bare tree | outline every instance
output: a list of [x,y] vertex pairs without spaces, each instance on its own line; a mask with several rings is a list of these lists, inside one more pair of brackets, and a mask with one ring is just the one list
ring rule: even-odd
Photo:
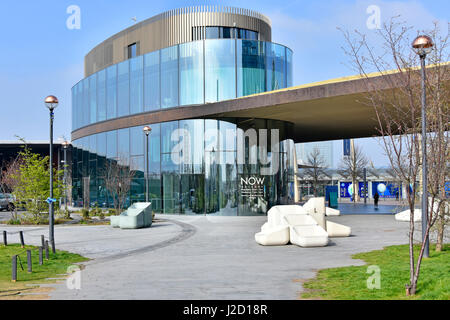
[[[411,43],[417,33],[394,17],[377,32],[383,44],[376,49],[370,44],[365,35],[357,31],[352,36],[348,31],[343,31],[347,44],[345,51],[351,59],[352,65],[362,77],[367,91],[364,102],[375,109],[377,128],[382,138],[384,149],[394,171],[406,186],[412,186],[412,192],[406,192],[410,211],[409,238],[410,282],[406,286],[407,294],[415,294],[426,242],[422,242],[416,264],[414,253],[414,209],[416,198],[417,182],[421,164],[421,76],[417,66],[419,65],[418,56],[411,50]],[[436,23],[429,33],[435,44],[435,50],[428,58],[433,66],[427,68],[427,114],[428,120],[427,127],[430,133],[428,153],[428,165],[429,169],[428,188],[432,204],[427,213],[428,221],[425,232],[426,238],[437,217],[433,212],[440,212],[435,208],[435,204],[440,208],[445,200],[441,197],[445,176],[444,172],[448,161],[448,146],[446,146],[448,139],[448,83],[449,77],[448,59],[448,36],[441,37]],[[376,70],[376,75],[368,74]]]
[[369,168],[369,161],[365,155],[360,147],[356,146],[355,145],[353,155],[349,156],[344,156],[341,161],[339,168],[337,171],[339,175],[340,175],[346,179],[351,179],[353,186],[353,198],[356,203],[359,199],[359,191],[358,193],[359,180],[362,180],[364,176],[364,168]]
[[106,188],[113,200],[115,210],[118,215],[124,207],[131,187],[131,183],[135,175],[135,171],[131,169],[131,165],[127,163],[127,159],[124,157],[119,157],[119,160],[107,160],[104,170],[104,176]]
[[311,167],[303,169],[304,176],[311,180],[313,187],[314,193],[314,197],[317,197],[317,192],[320,181],[326,178],[331,178],[325,171],[326,167],[326,163],[318,148],[316,147],[307,155],[307,165]]

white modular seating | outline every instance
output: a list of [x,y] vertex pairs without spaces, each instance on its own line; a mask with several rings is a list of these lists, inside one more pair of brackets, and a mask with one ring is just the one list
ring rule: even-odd
[[327,207],[326,208],[326,216],[339,216],[340,214],[340,210],[335,209]]
[[267,246],[278,245],[286,245],[289,241],[289,226],[281,226],[270,228],[266,226],[261,232],[255,234],[255,241],[261,245]]
[[351,234],[351,228],[347,226],[333,222],[329,221],[326,221],[326,230],[328,234],[329,237],[349,237]]
[[306,211],[302,207],[294,205],[288,205],[284,206],[275,206],[271,208],[268,212],[268,220],[261,228],[261,232],[255,234],[255,241],[262,245],[284,245],[289,243],[289,226],[283,219],[284,216],[289,215],[306,215]]
[[290,227],[290,243],[303,247],[313,247],[326,246],[328,243],[328,234],[324,229],[317,225],[310,225],[306,226],[294,226]]
[[[408,209],[395,214],[395,220],[405,222],[409,222],[410,220],[410,210]],[[418,208],[414,209],[414,222],[420,222],[421,220],[421,215],[422,213],[421,209],[416,209]]]
[[312,216],[308,215],[296,215],[291,214],[284,216],[284,221],[289,225],[290,241],[292,243],[304,247],[309,247],[326,246],[328,243],[328,234],[323,228],[318,225],[316,221]]
[[[408,209],[395,214],[395,219],[398,221],[409,222],[410,220],[410,210]],[[414,222],[420,222],[422,217],[422,210],[419,208],[415,208],[414,211]],[[447,218],[448,220],[448,215],[450,208],[449,202],[447,200],[445,203],[440,206],[444,206],[445,210],[447,214]],[[433,214],[436,215],[438,210],[437,209],[439,204],[438,200],[435,200],[435,203],[433,207]],[[429,198],[428,203],[428,208],[431,208],[432,202],[432,198]]]
[[152,223],[152,215],[151,202],[137,202],[130,206],[127,210],[123,212],[118,216],[111,216],[110,223],[112,227],[119,227],[122,229],[135,229],[145,227],[150,227]]
[[280,205],[272,207],[268,213],[268,220],[261,228],[261,232],[255,234],[255,238],[256,242],[262,245],[282,245],[290,243],[305,247],[324,246],[328,245],[328,237],[348,237],[351,233],[351,228],[331,221],[326,221],[325,216],[328,208],[325,207],[325,200],[322,196],[321,198],[311,198],[304,206],[292,205]]

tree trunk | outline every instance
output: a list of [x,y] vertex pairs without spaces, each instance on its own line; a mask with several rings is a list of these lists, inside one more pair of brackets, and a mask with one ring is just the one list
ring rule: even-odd
[[435,251],[440,252],[441,252],[443,248],[443,244],[445,225],[445,205],[440,208],[439,218],[437,222],[437,239]]
[[[439,216],[437,220],[437,238],[435,251],[437,252],[441,252],[443,248],[444,235],[445,227],[445,215],[446,203],[444,202],[441,206],[439,213]],[[443,201],[442,199],[445,199],[445,188],[442,188],[441,191],[441,201]],[[444,182],[442,185],[446,184]]]
[[407,284],[407,295],[411,295],[415,294],[416,288],[416,283],[414,269],[414,238],[413,240],[414,234],[414,203],[415,199],[410,197],[412,196],[408,194],[409,205],[410,211],[409,242],[409,246],[410,268],[410,282],[408,286]]

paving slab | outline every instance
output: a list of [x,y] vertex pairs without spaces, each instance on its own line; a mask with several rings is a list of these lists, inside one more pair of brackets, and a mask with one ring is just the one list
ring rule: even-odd
[[[79,235],[77,242],[65,240],[67,247],[74,246],[71,251],[82,251],[91,255],[102,258],[86,263],[86,267],[81,273],[81,290],[68,290],[64,282],[51,286],[56,289],[50,293],[51,299],[233,299],[297,299],[302,289],[301,281],[315,276],[317,270],[325,268],[352,265],[362,265],[362,261],[351,259],[352,254],[381,248],[387,245],[402,244],[407,243],[408,224],[397,222],[393,216],[346,216],[330,217],[329,220],[351,226],[353,235],[347,238],[332,238],[328,247],[314,248],[303,248],[292,245],[269,247],[259,246],[254,240],[254,233],[258,232],[266,217],[238,217],[159,215],[168,221],[166,226],[132,231],[125,233],[100,227],[101,232],[89,235],[88,240]],[[114,257],[114,248],[124,241],[138,246],[145,242],[154,243],[158,241],[163,244],[184,233],[189,236],[165,246],[148,248],[129,255]],[[58,237],[65,238],[64,233],[75,235],[77,226],[58,229]],[[165,229],[172,237],[155,236],[156,240],[149,235],[158,228]],[[95,246],[111,241],[107,253]]]

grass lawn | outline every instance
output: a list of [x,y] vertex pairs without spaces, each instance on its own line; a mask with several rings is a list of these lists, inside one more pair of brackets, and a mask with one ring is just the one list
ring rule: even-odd
[[[405,296],[405,284],[409,282],[409,245],[390,246],[383,249],[364,253],[355,254],[351,258],[363,260],[367,265],[335,268],[320,270],[315,278],[304,283],[305,292],[301,295],[302,299],[352,300],[369,300],[384,299],[388,300],[409,299],[435,299],[450,300],[450,245],[446,244],[442,252],[434,252],[435,245],[430,246],[430,257],[422,260],[421,268],[416,295],[412,297]],[[366,273],[369,265],[376,265],[380,267],[381,281],[380,289],[367,289],[367,280],[373,273]],[[419,246],[415,246],[415,260],[419,252]]]
[[[0,299],[41,299],[46,297],[44,294],[50,290],[47,288],[39,288],[38,284],[51,283],[58,280],[49,278],[64,278],[67,272],[67,268],[71,265],[88,260],[80,255],[58,250],[53,255],[50,248],[49,260],[45,260],[45,250],[43,254],[44,258],[43,266],[39,265],[39,254],[38,247],[28,245],[23,248],[17,244],[8,244],[8,246],[0,245]],[[18,259],[17,274],[17,282],[11,282],[12,267],[11,262],[13,256],[19,254],[24,270],[21,269],[20,264]],[[32,250],[32,273],[27,273],[27,261],[26,250]],[[26,294],[31,292],[33,295],[24,296],[18,294]]]

